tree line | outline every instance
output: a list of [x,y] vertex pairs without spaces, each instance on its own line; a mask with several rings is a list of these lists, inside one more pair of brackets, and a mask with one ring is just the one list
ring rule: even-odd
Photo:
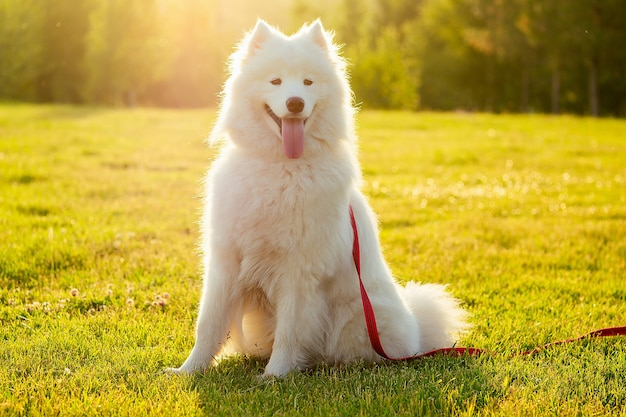
[[[354,62],[353,76],[363,101],[387,107],[424,108],[442,110],[460,109],[501,112],[542,112],[626,116],[626,4],[625,0],[378,0],[341,0],[337,26]],[[411,89],[416,94],[406,94]]]
[[626,0],[317,0],[265,0],[261,2],[237,0],[1,0],[0,5],[0,100],[81,103],[104,105],[146,105],[176,107],[214,106],[224,77],[225,62],[234,44],[259,15],[289,31],[297,29],[301,23],[321,16],[326,27],[334,30],[349,62],[352,83],[357,101],[367,108],[569,113],[626,117]]

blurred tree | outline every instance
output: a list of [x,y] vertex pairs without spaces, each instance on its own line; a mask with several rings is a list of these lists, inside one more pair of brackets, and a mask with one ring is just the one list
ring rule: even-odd
[[468,36],[464,29],[468,26],[469,11],[465,7],[463,0],[426,0],[421,10],[417,36],[421,38],[420,43],[422,44],[420,98],[423,107],[431,109],[453,110],[458,108],[471,109],[482,109],[485,101],[484,95],[486,79],[484,56],[479,50],[479,37],[475,31],[470,31],[475,47],[470,47],[467,40]]
[[403,46],[399,41],[399,32],[391,27],[386,27],[378,36],[374,43],[373,47],[370,47],[366,39],[362,39],[356,46],[347,47],[347,54],[352,62],[351,78],[357,101],[363,102],[366,107],[397,109],[416,109],[419,103],[418,92],[419,74],[414,63],[407,57],[411,56],[403,52]]
[[371,37],[372,20],[373,14],[368,0],[341,0],[338,6],[337,21],[334,26],[337,31],[338,37],[337,41],[349,45],[356,45],[364,39],[368,41]]
[[165,20],[165,10],[161,1],[157,0],[109,0],[98,3],[91,15],[89,32],[87,36],[88,46],[85,63],[88,73],[88,78],[85,91],[87,100],[91,102],[134,106],[152,83],[162,80],[171,61],[173,51],[167,48],[164,36]]
[[531,27],[528,31],[528,35],[533,41],[534,46],[538,48],[549,68],[551,76],[551,112],[555,114],[560,113],[561,80],[562,62],[566,55],[567,45],[567,33],[564,29],[564,23],[568,22],[564,14],[575,6],[568,8],[563,8],[559,2],[553,2],[530,0],[530,7],[527,9],[530,15]]
[[224,64],[233,45],[259,15],[289,32],[320,16],[326,28],[337,30],[336,41],[346,44],[345,53],[350,63],[356,98],[369,107],[399,108],[462,109],[488,111],[541,111],[587,113],[594,115],[626,115],[626,8],[623,0],[365,0],[267,0],[261,3],[246,0],[59,0],[50,3],[35,0],[0,0],[0,99],[108,104],[186,106],[214,105],[224,76]]
[[339,41],[346,44],[345,53],[351,65],[352,85],[357,100],[370,107],[389,108],[417,109],[419,104],[420,67],[419,62],[419,43],[415,41],[413,24],[418,13],[418,4],[413,0],[344,0],[339,3],[341,19],[337,25]]
[[618,116],[626,116],[626,18],[626,5],[624,0],[605,0],[596,3],[602,6],[599,23],[601,38],[598,43],[601,47],[599,54],[600,66],[598,80],[598,113],[603,114],[609,114]]
[[34,101],[38,99],[37,83],[40,75],[42,45],[39,41],[40,37],[40,30],[43,18],[43,11],[37,8],[38,1],[34,0],[2,0],[0,4],[0,98],[7,99],[17,99]]
[[405,23],[415,21],[423,4],[424,0],[378,0],[375,6],[375,15],[374,22],[375,26],[382,27],[386,26],[398,28],[402,27]]
[[168,18],[163,31],[165,45],[163,49],[167,50],[170,56],[165,76],[150,86],[147,99],[151,103],[176,107],[215,106],[221,83],[224,79],[225,62],[232,46],[221,41],[232,36],[224,32],[225,26],[221,24],[215,1],[199,0],[187,0],[183,2],[169,2],[165,14]]
[[89,16],[94,5],[91,0],[56,0],[52,7],[40,3],[34,8],[43,14],[39,31],[40,53],[39,64],[38,97],[40,101],[67,102],[82,102],[82,90],[86,77],[85,69],[83,65],[86,51],[86,35],[89,30]]
[[[588,91],[588,111],[596,117],[600,114],[603,101],[607,106],[605,111],[624,115],[626,103],[626,50],[623,46],[626,41],[626,4],[621,0],[581,0],[568,19],[573,28],[569,31],[570,43],[578,47],[576,52],[582,61],[582,66],[587,69]],[[609,106],[610,101],[613,105]]]

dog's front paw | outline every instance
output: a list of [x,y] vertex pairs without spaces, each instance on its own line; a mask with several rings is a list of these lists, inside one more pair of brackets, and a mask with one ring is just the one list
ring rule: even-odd
[[265,378],[276,377],[280,378],[285,376],[289,373],[298,370],[299,368],[288,361],[281,361],[273,360],[271,358],[265,369],[263,376]]
[[290,372],[295,370],[290,368],[284,367],[286,368],[280,369],[268,369],[266,368],[262,376],[264,379],[275,378],[281,378],[287,375]]
[[181,375],[185,375],[190,373],[192,373],[186,370],[185,370],[182,366],[177,368],[171,367],[166,368],[162,371],[167,374]]
[[169,367],[171,368],[165,368],[164,372],[171,374],[181,375],[185,375],[197,373],[203,373],[208,366],[201,362],[195,362],[188,359],[188,360],[183,363],[183,365],[177,368]]

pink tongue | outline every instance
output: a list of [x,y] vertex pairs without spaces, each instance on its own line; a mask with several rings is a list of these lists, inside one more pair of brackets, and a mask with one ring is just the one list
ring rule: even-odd
[[282,135],[284,151],[287,157],[293,159],[298,159],[302,155],[304,146],[304,120],[297,118],[281,118],[282,126]]

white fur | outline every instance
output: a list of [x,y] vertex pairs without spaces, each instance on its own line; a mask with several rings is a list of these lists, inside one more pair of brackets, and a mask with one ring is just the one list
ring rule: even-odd
[[[363,281],[375,310],[381,342],[391,357],[406,356],[454,344],[457,333],[465,327],[464,313],[440,285],[409,284],[405,288],[395,283],[382,255],[378,239],[376,218],[360,190],[361,175],[356,153],[351,94],[346,78],[344,65],[329,35],[318,20],[289,38],[260,20],[231,59],[231,75],[225,86],[222,106],[211,140],[224,142],[221,153],[208,174],[203,222],[204,278],[194,349],[177,372],[203,371],[223,354],[242,353],[269,359],[264,374],[278,376],[319,363],[342,363],[361,358],[371,362],[381,359],[373,350],[368,339],[352,252],[353,235],[349,217],[349,204],[354,208],[361,245]],[[304,98],[305,146],[300,159],[288,159],[283,152],[279,127],[265,110],[266,103],[279,118],[287,114],[286,99],[294,96]],[[276,78],[282,79],[282,85],[273,85],[270,81]],[[305,78],[314,81],[311,85],[303,84]]]

